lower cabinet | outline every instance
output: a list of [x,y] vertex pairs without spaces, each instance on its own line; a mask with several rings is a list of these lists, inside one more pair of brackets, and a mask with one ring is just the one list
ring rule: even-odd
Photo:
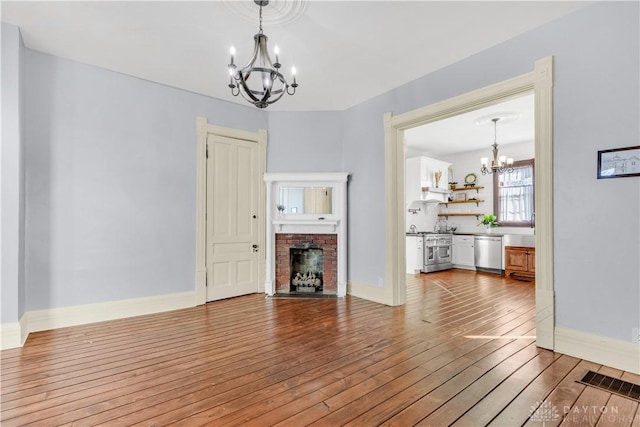
[[406,236],[406,274],[419,274],[422,268],[424,263],[423,256],[423,237],[417,236]]
[[535,276],[535,248],[528,247],[506,246],[505,249],[505,273],[507,277],[512,274],[533,277]]
[[452,261],[453,267],[458,268],[471,270],[475,270],[475,260],[474,239],[474,235],[453,235],[452,256]]

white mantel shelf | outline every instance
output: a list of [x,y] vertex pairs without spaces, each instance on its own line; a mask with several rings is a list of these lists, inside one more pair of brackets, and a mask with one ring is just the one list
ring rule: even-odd
[[293,233],[298,233],[302,232],[307,233],[317,233],[321,234],[326,233],[336,233],[340,220],[320,220],[318,219],[300,220],[282,219],[280,220],[275,220],[272,222],[277,232],[282,233],[292,232]]
[[[338,172],[336,173],[265,173],[264,178],[266,186],[266,224],[267,228],[266,239],[266,268],[265,291],[269,296],[276,293],[275,272],[275,238],[276,234],[288,233],[293,234],[337,234],[337,297],[343,297],[347,294],[347,183],[350,173]],[[321,217],[315,215],[299,214],[286,214],[282,217],[278,217],[277,207],[280,187],[332,187],[332,212]]]

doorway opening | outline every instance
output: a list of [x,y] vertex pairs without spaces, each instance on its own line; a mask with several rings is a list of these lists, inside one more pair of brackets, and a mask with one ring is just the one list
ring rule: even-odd
[[384,116],[385,136],[385,205],[387,243],[386,252],[386,283],[392,283],[387,303],[391,305],[401,305],[406,301],[405,246],[406,221],[404,148],[405,130],[507,101],[533,93],[535,101],[535,157],[536,169],[535,184],[536,226],[535,245],[537,249],[536,264],[536,318],[537,346],[549,349],[554,349],[553,246],[553,199],[547,195],[553,194],[552,153],[553,81],[553,57],[548,57],[537,61],[532,72],[413,111],[396,116],[388,113]]

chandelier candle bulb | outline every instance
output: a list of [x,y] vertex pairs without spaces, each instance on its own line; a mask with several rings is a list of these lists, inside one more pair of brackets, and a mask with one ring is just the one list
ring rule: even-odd
[[229,85],[233,96],[241,95],[246,100],[258,108],[265,108],[279,100],[284,94],[293,95],[298,85],[294,76],[291,86],[279,70],[281,66],[279,62],[279,46],[274,46],[275,64],[271,60],[267,46],[268,39],[262,29],[262,7],[269,5],[269,0],[254,0],[255,4],[259,6],[259,31],[254,36],[254,52],[246,66],[237,69],[234,63],[235,48],[231,47],[231,62],[229,66],[232,80]]
[[231,57],[230,62],[230,66],[233,66],[234,64],[234,57],[236,52],[234,46],[231,46],[230,49],[230,55]]
[[507,156],[498,154],[497,133],[497,123],[501,118],[493,118],[492,121],[494,125],[494,143],[492,146],[492,156],[491,168],[488,167],[488,157],[481,157],[481,171],[483,175],[495,173],[502,173],[506,172],[509,173],[513,172],[513,158],[507,158]]

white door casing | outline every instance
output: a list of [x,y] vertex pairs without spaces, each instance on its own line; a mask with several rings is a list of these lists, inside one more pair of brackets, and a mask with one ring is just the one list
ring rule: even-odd
[[266,131],[251,132],[208,125],[205,117],[197,117],[198,156],[197,185],[196,252],[196,304],[203,304],[212,300],[264,291],[265,262],[264,246],[265,236],[264,226],[265,198],[262,177],[266,168]]
[[536,255],[536,346],[554,350],[554,332],[553,233],[553,179],[553,140],[553,56],[537,60],[532,72],[428,106],[396,116],[390,113],[384,114],[385,144],[385,191],[386,245],[385,282],[390,284],[383,294],[385,305],[404,305],[406,298],[405,268],[404,159],[404,130],[495,104],[533,92],[535,100],[535,156],[536,168],[535,181],[536,231],[535,235]]

